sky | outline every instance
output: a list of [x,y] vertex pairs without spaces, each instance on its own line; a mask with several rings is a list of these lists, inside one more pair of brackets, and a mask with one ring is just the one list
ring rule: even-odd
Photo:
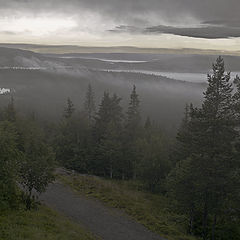
[[235,51],[240,51],[240,0],[39,0],[0,0],[0,38],[2,43],[25,43],[48,44],[74,45],[87,46],[129,46],[149,48],[190,48]]

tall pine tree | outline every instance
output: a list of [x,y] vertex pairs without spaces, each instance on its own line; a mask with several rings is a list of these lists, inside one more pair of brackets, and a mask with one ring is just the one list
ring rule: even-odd
[[[125,163],[123,164],[126,168],[125,169],[127,175],[131,174],[133,178],[136,179],[137,175],[137,170],[139,162],[139,156],[137,152],[137,141],[141,134],[142,130],[141,122],[140,109],[140,102],[139,97],[136,90],[136,86],[134,85],[130,96],[130,100],[127,113],[127,116],[125,128],[125,145],[124,150],[125,148],[124,155]],[[131,172],[128,172],[130,168]]]
[[109,93],[105,92],[100,105],[99,110],[96,115],[95,125],[93,130],[95,141],[96,141],[95,162],[94,164],[97,172],[104,175],[108,174],[113,178],[113,173],[117,171],[116,167],[120,164],[121,148],[122,121],[123,119],[122,107],[120,105],[121,99],[115,94],[111,97]]
[[192,108],[190,113],[191,119],[188,125],[188,130],[187,135],[180,135],[178,140],[182,141],[185,146],[183,149],[189,148],[188,154],[183,154],[186,158],[179,162],[171,180],[174,179],[172,187],[178,195],[175,195],[182,204],[185,204],[185,208],[188,213],[196,213],[194,215],[190,214],[191,218],[191,223],[193,226],[193,219],[200,219],[202,224],[201,233],[203,239],[218,239],[216,235],[216,227],[221,227],[220,221],[224,221],[224,211],[228,211],[227,199],[233,194],[236,189],[233,189],[234,184],[231,176],[235,173],[236,163],[234,157],[234,145],[236,134],[234,123],[233,97],[232,96],[233,89],[230,80],[230,73],[225,73],[224,62],[220,56],[213,66],[213,74],[208,76],[208,87],[204,95],[204,101],[201,108]]
[[88,87],[86,94],[84,105],[84,110],[87,116],[88,121],[91,125],[92,123],[95,115],[96,109],[95,105],[94,92],[92,88],[91,84],[89,84]]
[[67,119],[71,118],[73,114],[75,111],[74,105],[70,98],[68,98],[67,101],[67,105],[64,111],[64,117]]

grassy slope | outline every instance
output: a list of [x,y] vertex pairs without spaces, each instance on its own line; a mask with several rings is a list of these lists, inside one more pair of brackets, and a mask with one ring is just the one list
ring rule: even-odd
[[39,210],[27,211],[21,210],[15,211],[11,211],[0,214],[0,240],[63,240],[93,240],[97,238],[95,238],[84,230],[77,224],[73,223],[66,218],[47,208],[48,207],[40,206]]
[[69,185],[76,191],[85,195],[97,198],[110,206],[122,209],[137,221],[141,223],[151,230],[170,240],[194,240],[195,238],[186,235],[186,219],[182,216],[175,213],[169,208],[171,204],[167,198],[163,196],[139,191],[136,184],[129,182],[115,181],[107,180],[97,177],[76,175],[72,176],[59,176],[60,180]]

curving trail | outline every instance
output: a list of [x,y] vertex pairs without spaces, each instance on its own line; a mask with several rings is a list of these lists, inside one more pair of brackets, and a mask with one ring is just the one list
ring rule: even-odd
[[50,184],[46,192],[40,196],[40,200],[48,206],[60,212],[78,222],[94,234],[104,240],[166,240],[158,235],[149,231],[142,225],[133,221],[130,217],[123,213],[119,210],[107,207],[100,202],[77,194],[75,193],[68,187],[59,182],[54,182],[56,183]]

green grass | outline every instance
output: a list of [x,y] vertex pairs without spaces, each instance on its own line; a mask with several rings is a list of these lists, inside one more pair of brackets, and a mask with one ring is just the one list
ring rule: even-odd
[[153,231],[170,240],[196,240],[196,238],[186,235],[186,219],[184,216],[177,214],[172,210],[171,203],[165,196],[150,193],[139,190],[138,189],[139,184],[127,181],[118,181],[108,180],[92,176],[82,176],[76,174],[72,176],[58,176],[59,179],[66,184],[71,186],[76,192],[87,196],[96,198],[108,205],[112,207],[118,208],[123,210],[134,219]]
[[51,210],[44,206],[40,206],[38,210],[27,211],[21,210],[13,210],[5,212],[0,214],[0,240],[92,240],[97,239],[86,231],[80,226],[72,222],[68,219]]

